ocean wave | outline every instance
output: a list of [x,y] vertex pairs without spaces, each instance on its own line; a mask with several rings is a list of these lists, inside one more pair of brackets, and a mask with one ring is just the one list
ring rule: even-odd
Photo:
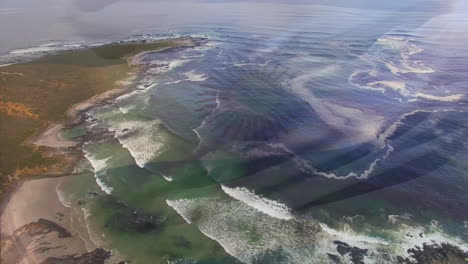
[[[244,263],[253,263],[257,261],[268,261],[268,257],[283,256],[290,263],[309,263],[313,260],[323,259],[315,263],[326,263],[328,258],[326,254],[318,256],[315,250],[316,236],[319,229],[316,225],[296,222],[292,219],[287,221],[267,215],[239,201],[213,197],[211,198],[199,198],[167,201],[168,205],[175,209],[187,223],[195,224],[204,235],[218,242],[227,253],[235,257]],[[302,230],[298,237],[298,230]],[[304,225],[302,229],[299,225]]]
[[[413,223],[411,215],[405,214],[403,215],[389,215],[388,218],[394,227],[391,229],[379,230],[379,232],[385,231],[386,235],[385,239],[380,237],[373,236],[355,231],[350,224],[342,223],[340,229],[334,229],[323,223],[320,223],[322,230],[330,235],[332,240],[336,240],[370,251],[364,262],[365,263],[379,263],[392,264],[396,262],[398,256],[406,258],[412,258],[408,250],[418,247],[421,248],[425,245],[440,245],[446,243],[459,247],[461,250],[468,251],[468,244],[461,239],[448,234],[442,230],[436,221],[432,221],[428,226],[421,226]],[[369,227],[366,232],[373,232],[373,230]]]
[[355,246],[367,246],[370,244],[374,244],[389,245],[389,242],[383,239],[360,234],[355,232],[350,229],[346,230],[347,231],[342,231],[331,228],[327,225],[323,223],[319,224],[323,231],[327,233],[331,236],[334,237],[339,240]]
[[166,148],[164,143],[166,139],[160,130],[160,122],[156,119],[151,121],[135,121],[111,122],[109,130],[115,133],[115,137],[123,147],[127,149],[130,153],[139,167],[144,168],[146,164],[158,157]]
[[63,191],[61,190],[60,189],[60,184],[57,184],[56,187],[56,192],[60,203],[65,207],[70,208],[72,207],[72,203],[68,201],[67,200]]
[[235,188],[231,188],[221,184],[221,189],[227,194],[233,198],[238,200],[270,216],[280,219],[289,220],[294,217],[292,214],[290,209],[285,205],[276,201],[268,199],[264,197],[259,196],[250,191],[245,188],[241,188],[239,187]]
[[437,221],[432,221],[430,225],[426,226],[412,226],[404,224],[402,226],[395,234],[395,235],[399,240],[402,250],[399,254],[409,257],[407,250],[413,248],[418,247],[422,248],[423,245],[438,245],[446,243],[459,247],[462,250],[468,252],[468,244],[460,238],[449,235],[442,230]]
[[99,232],[93,230],[93,229],[90,222],[91,213],[90,209],[86,207],[82,207],[81,210],[83,214],[84,224],[86,231],[87,229],[88,236],[91,242],[97,247],[101,247],[105,245],[105,241],[106,241],[105,235]]
[[182,199],[178,200],[166,200],[166,204],[175,210],[188,224],[192,224],[192,214],[190,210],[191,200],[187,199]]
[[[268,257],[285,258],[287,262],[300,264],[309,263],[330,263],[329,254],[333,254],[346,264],[350,261],[350,256],[346,255],[341,256],[337,251],[335,241],[339,241],[360,249],[367,250],[367,254],[364,258],[364,264],[379,263],[392,264],[396,262],[398,256],[409,257],[408,249],[427,244],[429,245],[447,243],[454,245],[464,250],[468,250],[467,244],[460,239],[447,234],[434,222],[429,226],[424,227],[411,225],[407,217],[404,225],[396,220],[393,229],[380,230],[376,233],[387,232],[386,238],[370,235],[374,230],[367,228],[365,233],[355,231],[350,224],[342,223],[342,228],[332,228],[326,224],[312,219],[300,220],[293,218],[286,220],[269,215],[243,202],[215,197],[200,198],[172,200],[165,201],[188,223],[196,225],[205,236],[216,241],[224,248],[226,252],[245,263],[255,263],[259,260],[268,261]],[[395,220],[401,217],[392,215]]]
[[62,43],[54,42],[52,43],[48,43],[40,45],[40,46],[22,49],[17,49],[10,51],[10,54],[20,55],[24,54],[37,53],[45,53],[54,51],[58,51],[74,49],[85,47],[83,43]]
[[102,159],[98,159],[95,155],[90,152],[89,152],[84,149],[85,156],[86,158],[91,164],[94,169],[94,174],[96,182],[101,189],[101,190],[107,194],[111,194],[113,190],[113,188],[107,185],[106,184],[101,178],[102,176],[106,175],[106,173],[105,169],[107,165],[107,161],[111,159],[110,157]]
[[166,175],[162,175],[165,180],[169,182],[173,182],[171,181],[175,180],[171,177]]

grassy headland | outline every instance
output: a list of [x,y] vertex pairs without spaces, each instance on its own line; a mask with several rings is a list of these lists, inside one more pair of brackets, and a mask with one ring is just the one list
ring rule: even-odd
[[65,161],[58,155],[47,155],[48,147],[25,143],[53,124],[66,123],[70,120],[67,111],[73,106],[97,95],[120,87],[119,82],[127,79],[134,69],[128,62],[128,58],[139,53],[177,47],[187,47],[195,45],[191,38],[179,38],[148,42],[132,42],[116,43],[85,49],[65,51],[49,55],[27,62],[1,67],[0,68],[0,200],[13,181],[28,176],[47,174],[53,174],[65,170],[61,164]]

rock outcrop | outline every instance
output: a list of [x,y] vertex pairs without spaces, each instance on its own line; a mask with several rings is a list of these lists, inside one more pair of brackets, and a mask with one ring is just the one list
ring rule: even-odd
[[399,257],[399,264],[468,264],[468,252],[465,252],[457,247],[452,245],[442,243],[444,244],[434,244],[430,245],[424,244],[422,248],[418,247],[413,248],[408,250],[412,258],[407,258]]
[[[357,247],[353,247],[349,245],[346,243],[339,241],[333,241],[334,244],[337,245],[337,250],[339,254],[343,256],[349,254],[350,257],[353,264],[365,264],[364,259],[364,258],[367,254],[368,250],[366,249],[361,249]],[[334,259],[335,263],[338,259],[339,258],[334,258],[333,257],[329,255],[330,259]]]
[[81,238],[73,236],[71,232],[54,222],[46,219],[38,219],[38,221],[27,224],[17,229],[10,235],[1,234],[1,263],[11,264],[22,263],[32,263],[53,264],[57,263],[66,264],[97,264],[104,263],[104,260],[110,257],[110,252],[98,248],[91,252],[87,252],[81,247],[82,243]]

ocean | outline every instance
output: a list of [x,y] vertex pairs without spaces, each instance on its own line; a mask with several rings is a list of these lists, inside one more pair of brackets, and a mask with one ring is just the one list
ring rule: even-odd
[[85,114],[88,121],[76,129],[92,136],[84,146],[81,167],[92,172],[66,180],[57,191],[64,203],[83,219],[76,223],[85,226],[92,241],[135,263],[318,263],[358,263],[351,254],[342,254],[336,249],[340,241],[363,250],[362,263],[398,263],[398,257],[409,257],[408,249],[425,244],[448,243],[468,251],[467,139],[468,135],[468,67],[468,5],[461,0],[444,4],[422,1],[386,7],[347,4],[238,2],[189,2],[179,3],[114,1],[103,7],[72,5],[55,7],[68,11],[53,19],[69,26],[43,33],[32,42],[18,40],[17,33],[10,33],[11,41],[1,47],[3,64],[51,51],[123,40],[150,40],[188,35],[208,38],[203,46],[145,53],[132,58],[132,63],[144,68],[133,80],[135,90]]

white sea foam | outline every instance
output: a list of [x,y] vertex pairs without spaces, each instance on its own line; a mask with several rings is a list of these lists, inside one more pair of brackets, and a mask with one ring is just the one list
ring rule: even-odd
[[293,152],[287,148],[284,144],[268,144],[273,147],[279,148],[293,156],[292,160],[302,171],[322,176],[331,179],[344,180],[353,177],[361,179],[365,179],[369,177],[375,170],[379,162],[380,162],[386,159],[394,149],[391,145],[385,143],[385,144],[381,146],[382,149],[386,149],[382,156],[376,159],[372,162],[369,165],[365,170],[360,173],[356,172],[351,172],[345,175],[340,175],[335,173],[327,172],[320,171],[313,166],[307,161],[303,159],[298,156]]
[[167,204],[175,210],[187,223],[196,225],[204,235],[218,242],[224,248],[226,252],[245,263],[253,263],[258,257],[266,252],[280,250],[292,264],[317,263],[329,263],[328,253],[337,255],[344,264],[350,261],[349,256],[340,256],[336,251],[336,246],[332,242],[337,240],[344,242],[351,246],[369,250],[363,262],[368,263],[394,264],[397,256],[409,257],[408,249],[425,244],[434,244],[449,243],[457,246],[464,250],[468,250],[468,245],[459,238],[447,235],[439,228],[436,222],[426,227],[412,226],[405,224],[412,220],[410,216],[388,216],[395,221],[395,227],[387,231],[388,235],[384,238],[373,236],[355,231],[349,223],[343,223],[339,229],[330,227],[323,223],[317,223],[313,220],[298,220],[293,218],[286,221],[266,214],[240,201],[216,197],[207,197],[191,199],[167,200]]
[[109,158],[101,159],[97,159],[92,153],[85,150],[84,149],[85,155],[87,159],[91,164],[94,169],[94,174],[96,182],[103,192],[110,194],[112,193],[113,189],[112,187],[105,185],[107,184],[101,180],[100,176],[105,175],[105,171],[104,171],[107,165],[107,161],[110,160],[110,156]]
[[383,147],[386,149],[383,155],[371,162],[367,168],[363,171],[361,173],[357,172],[349,172],[348,174],[342,175],[336,173],[319,171],[308,162],[304,160],[297,157],[294,159],[300,164],[300,168],[303,168],[305,171],[331,179],[344,180],[353,177],[360,179],[367,179],[376,169],[378,164],[383,161],[387,159],[390,154],[395,150],[391,145],[387,144]]
[[[425,227],[419,226],[411,226],[403,224],[401,228],[394,234],[399,243],[399,247],[395,249],[399,255],[405,256],[409,258],[408,249],[415,248],[416,246],[422,248],[423,244],[430,245],[438,245],[446,243],[457,246],[464,251],[468,251],[468,244],[460,238],[449,235],[443,232],[436,221],[432,221],[430,225]],[[397,250],[401,247],[401,251]]]
[[378,263],[393,264],[396,260],[396,256],[411,257],[408,250],[417,247],[422,248],[423,244],[430,245],[439,245],[444,243],[448,243],[456,246],[465,251],[468,251],[468,244],[459,238],[451,236],[445,233],[440,229],[435,221],[430,225],[425,227],[419,226],[413,226],[407,223],[412,219],[411,215],[406,214],[401,216],[395,215],[388,215],[389,221],[396,227],[391,230],[387,230],[387,235],[386,239],[371,236],[359,233],[353,230],[349,224],[344,224],[340,230],[331,228],[322,223],[320,225],[323,231],[327,233],[331,236],[331,240],[338,240],[346,243],[350,245],[369,250],[368,258],[364,263]]
[[130,121],[117,123],[113,123],[110,130],[115,132],[115,137],[118,139],[122,146],[129,150],[137,165],[142,168],[149,162],[153,160],[161,154],[166,149],[164,143],[166,141],[165,137],[161,132],[159,126],[160,122],[156,119],[151,121]]
[[60,202],[64,207],[71,208],[72,204],[65,199],[64,194],[60,189],[60,184],[57,184],[56,187],[56,192]]
[[431,73],[435,72],[435,70],[418,61],[413,61],[411,62],[407,60],[404,60],[400,62],[400,66],[392,62],[386,61],[382,61],[386,66],[393,74],[398,75],[401,73],[405,74],[406,73],[417,73],[424,74]]
[[238,67],[251,66],[258,66],[265,67],[269,65],[271,61],[272,60],[267,60],[266,62],[262,63],[243,62],[239,62],[232,65]]
[[400,37],[386,36],[382,36],[384,37],[380,37],[377,41],[378,44],[388,48],[397,50],[402,52],[403,55],[413,55],[424,51],[424,49],[411,42],[409,39],[407,39]]
[[199,261],[194,259],[178,259],[176,260],[167,260],[167,264],[194,264],[199,263]]
[[1,75],[11,75],[26,76],[22,73],[14,72],[0,72]]
[[398,223],[403,220],[410,220],[414,217],[410,214],[404,214],[402,215],[388,215],[388,222],[394,225]]
[[444,96],[440,96],[432,95],[418,92],[413,95],[416,97],[431,100],[447,102],[459,101],[465,96],[462,94],[456,94]]
[[[314,246],[317,242],[316,235],[319,229],[316,225],[301,222],[297,222],[293,219],[287,221],[270,216],[259,211],[239,201],[228,198],[213,198],[186,199],[171,201],[167,201],[168,205],[174,208],[188,223],[195,224],[204,235],[216,241],[224,248],[226,252],[235,257],[244,263],[252,263],[264,254],[268,252],[274,252],[280,250],[286,255],[290,263],[312,263],[311,260],[322,259],[325,264],[329,257],[325,254],[318,256]],[[300,224],[304,227],[298,235],[297,231]]]
[[132,110],[136,108],[136,106],[134,105],[127,105],[123,106],[119,106],[119,110],[124,114],[126,114],[130,112]]
[[91,215],[91,213],[89,209],[85,207],[82,207],[81,209],[82,211],[85,224],[84,224],[88,233],[88,236],[91,241],[95,246],[100,247],[98,246],[103,246],[104,242],[104,234],[99,234],[93,231],[90,225],[89,218]]
[[200,148],[202,145],[204,141],[202,136],[200,132],[199,131],[204,128],[206,123],[218,110],[220,108],[221,102],[219,98],[219,93],[217,93],[216,98],[216,106],[207,117],[203,120],[199,126],[191,130],[196,134],[196,135],[199,140],[199,143],[194,151],[195,152],[197,152]]
[[[371,82],[366,85],[378,89],[380,89],[376,87],[383,87],[392,89],[404,96],[408,96],[411,94],[410,93],[406,87],[406,83],[401,81],[374,81],[376,82]],[[383,89],[384,88],[379,88],[381,89]]]
[[381,60],[392,73],[396,75],[408,73],[415,73],[424,74],[436,72],[432,68],[420,61],[411,59],[411,56],[420,53],[424,51],[424,49],[415,44],[408,39],[396,37],[389,37],[385,36],[378,39],[377,44],[381,45],[385,48],[388,48],[396,50],[400,52],[400,61],[389,61],[385,59]]
[[423,113],[428,113],[449,112],[460,112],[459,110],[451,109],[444,109],[428,110],[418,109],[420,110],[415,110],[404,114],[399,117],[395,122],[390,125],[383,131],[377,136],[377,140],[381,146],[384,146],[388,143],[387,140],[390,136],[391,137],[400,126],[403,125],[403,120],[409,116],[422,112]]
[[[379,91],[383,93],[388,90],[392,90],[398,93],[402,96],[406,98],[408,102],[417,101],[416,97],[428,100],[451,101],[456,101],[461,99],[462,95],[458,94],[457,95],[439,96],[419,92],[413,87],[408,88],[406,82],[403,82],[401,74],[411,73],[426,74],[436,72],[424,62],[412,58],[413,55],[423,52],[422,48],[407,39],[398,37],[389,37],[385,36],[378,39],[376,47],[378,47],[378,52],[375,53],[371,52],[362,56],[363,61],[369,61],[373,64],[377,62],[383,63],[388,69],[399,80],[387,80],[375,81],[375,77],[378,77],[378,72],[374,69],[367,71],[358,71],[351,75],[349,79],[353,84],[360,88],[370,90]],[[392,57],[388,58],[381,54],[382,48],[395,50],[401,54],[396,58]],[[367,83],[355,79],[358,74],[368,74],[373,80]],[[395,99],[402,101],[401,97]]]
[[[412,99],[408,99],[408,102],[413,102],[418,101],[417,97],[418,98],[429,100],[447,102],[452,102],[461,100],[464,96],[463,94],[441,95],[434,95],[426,93],[410,91],[406,86],[406,83],[401,81],[373,81],[375,82],[370,82],[366,84],[355,84],[359,87],[365,89],[383,92],[385,92],[387,88],[393,90],[397,92],[401,95],[407,98],[414,98]],[[350,76],[350,80],[353,82],[354,77],[361,72],[357,72]],[[451,91],[445,91],[448,93]]]
[[41,53],[46,52],[56,51],[82,47],[83,45],[79,44],[75,44],[69,43],[71,44],[66,44],[54,42],[55,43],[48,43],[40,45],[40,46],[22,49],[17,49],[10,52],[10,54],[11,54],[17,55],[22,54]]
[[[146,73],[156,75],[160,75],[160,74],[168,72],[190,61],[192,61],[188,59],[176,59],[168,61],[160,60],[155,60],[149,63],[149,67],[146,71]],[[141,62],[135,61],[133,61],[133,64],[141,64]]]
[[187,78],[165,83],[166,84],[175,84],[186,81],[193,82],[201,82],[207,80],[208,77],[204,74],[199,74],[194,71],[190,71],[182,74],[187,77]]
[[164,175],[162,175],[165,180],[169,182],[172,182],[174,179],[172,177]]
[[204,74],[199,74],[194,71],[190,71],[183,74],[186,76],[187,76],[188,80],[194,82],[198,82],[205,81],[207,78],[208,77]]
[[102,191],[108,194],[111,194],[113,190],[113,188],[108,186],[97,176],[95,177],[96,179],[96,183],[98,184]]
[[86,152],[85,156],[90,162],[93,168],[95,173],[99,172],[105,169],[107,165],[107,161],[111,158],[99,159],[97,159],[94,155],[89,152]]
[[192,216],[190,211],[190,207],[191,200],[185,199],[182,199],[178,200],[166,200],[167,205],[173,208],[188,224],[191,224],[192,222]]
[[264,197],[259,196],[250,191],[245,188],[241,188],[239,187],[235,188],[231,188],[223,185],[221,185],[222,190],[227,194],[235,199],[239,200],[263,213],[276,218],[281,219],[288,220],[294,217],[291,212],[289,208],[285,205],[276,201],[268,199]]
[[10,52],[10,54],[22,54],[29,53],[44,52],[53,51],[57,49],[56,47],[45,46],[41,46],[39,47],[30,48],[22,49],[17,49]]
[[323,231],[327,233],[338,240],[345,242],[352,245],[356,245],[358,244],[362,246],[365,246],[369,244],[376,244],[387,245],[390,244],[386,241],[380,238],[370,237],[371,236],[362,235],[353,231],[349,228],[345,231],[341,231],[339,230],[333,229],[326,225],[326,224],[321,223],[319,224]]

